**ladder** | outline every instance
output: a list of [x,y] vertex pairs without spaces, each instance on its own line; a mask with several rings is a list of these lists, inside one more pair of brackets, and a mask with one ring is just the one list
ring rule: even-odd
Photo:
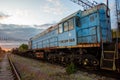
[[113,44],[103,44],[102,49],[101,59],[100,64],[100,68],[103,69],[107,70],[111,70],[115,71],[116,69],[115,61],[116,57],[116,47],[115,43],[111,43]]

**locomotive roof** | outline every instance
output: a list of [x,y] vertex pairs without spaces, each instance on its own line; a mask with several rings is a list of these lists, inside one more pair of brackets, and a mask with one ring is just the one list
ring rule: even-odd
[[57,28],[57,26],[56,28],[57,24],[55,25],[50,27],[47,29],[38,34],[31,38],[32,39],[30,40],[35,39],[51,31]]
[[98,10],[101,6],[103,6],[107,7],[104,3],[100,3],[102,4],[99,4],[94,7],[87,10],[82,11],[80,10],[79,10],[72,14],[62,19],[59,23],[61,23],[73,17],[77,16],[78,13],[79,15],[80,13],[81,17],[91,14],[89,13],[93,13],[93,12]]
[[[84,11],[82,11],[81,17],[87,16],[88,15],[97,11],[98,9],[103,8],[107,9],[107,7],[104,3],[100,3],[102,4],[99,4],[94,7]],[[109,11],[109,8],[108,9]]]
[[60,21],[60,23],[65,21],[75,16],[81,12],[83,11],[79,10],[74,13],[64,18]]

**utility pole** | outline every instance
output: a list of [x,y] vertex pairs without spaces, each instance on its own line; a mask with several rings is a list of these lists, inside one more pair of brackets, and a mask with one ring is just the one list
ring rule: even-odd
[[116,0],[116,11],[117,17],[118,29],[120,29],[120,0]]
[[119,33],[120,29],[119,31],[120,27],[120,1],[119,0],[115,0],[116,8],[116,16],[117,20],[116,27],[117,25],[116,37],[117,39],[116,40],[117,52],[117,59],[118,57],[118,49],[119,43],[118,45],[119,41]]

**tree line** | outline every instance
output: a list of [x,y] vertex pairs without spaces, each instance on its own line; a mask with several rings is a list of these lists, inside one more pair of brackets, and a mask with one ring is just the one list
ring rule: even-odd
[[5,50],[2,49],[2,47],[0,47],[0,54],[3,53],[5,53]]

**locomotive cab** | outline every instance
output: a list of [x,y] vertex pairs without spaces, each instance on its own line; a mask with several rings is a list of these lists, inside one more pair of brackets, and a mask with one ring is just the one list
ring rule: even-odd
[[[103,43],[101,42],[105,43],[109,43],[112,42],[111,26],[110,21],[110,17],[107,16],[107,14],[109,11],[108,9],[107,11],[107,6],[103,5],[105,4],[101,4],[97,6],[88,10],[84,11],[81,12],[79,23],[81,24],[79,26],[75,26],[77,27],[76,30],[77,28],[76,32],[78,40],[77,42],[78,46],[80,44],[92,44],[97,43],[95,44],[99,43]],[[78,24],[78,19],[77,22]]]

